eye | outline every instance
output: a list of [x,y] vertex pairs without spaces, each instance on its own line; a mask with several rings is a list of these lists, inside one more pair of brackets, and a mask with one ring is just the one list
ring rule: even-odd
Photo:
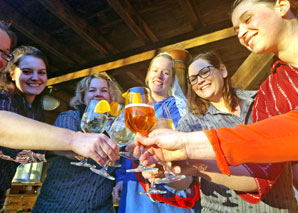
[[245,16],[244,22],[247,24],[249,24],[251,20],[252,16],[247,16],[246,18]]
[[26,75],[28,75],[32,73],[33,72],[29,69],[22,69],[22,73]]
[[208,75],[209,71],[210,73],[210,68],[203,68],[203,69],[199,71],[201,72],[199,72],[201,76],[205,76]]
[[44,70],[39,70],[38,74],[41,75],[46,75],[48,73]]

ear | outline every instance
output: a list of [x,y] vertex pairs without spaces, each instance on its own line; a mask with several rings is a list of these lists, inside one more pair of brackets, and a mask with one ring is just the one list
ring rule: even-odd
[[10,76],[13,81],[15,80],[14,77],[14,72],[10,72]]
[[219,70],[220,68],[221,75],[222,73],[223,78],[227,78],[228,74],[228,72],[225,65],[223,64],[221,64]]
[[285,17],[290,11],[291,5],[289,1],[287,0],[277,0],[276,3],[275,7],[278,9],[281,17]]

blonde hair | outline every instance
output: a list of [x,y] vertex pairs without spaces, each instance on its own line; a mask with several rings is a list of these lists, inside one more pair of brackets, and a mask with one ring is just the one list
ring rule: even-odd
[[103,73],[95,73],[95,74],[85,77],[80,81],[77,83],[75,95],[71,100],[70,102],[70,106],[74,107],[76,110],[79,105],[84,104],[84,97],[85,91],[89,89],[90,84],[92,80],[92,79],[96,78],[101,79],[106,81],[108,85],[109,91],[111,97],[111,101],[114,101],[122,104],[123,102],[124,104],[124,100],[121,94],[121,92],[118,86],[115,82],[111,80],[107,74]]
[[156,58],[163,57],[169,59],[171,61],[172,65],[171,69],[172,73],[171,78],[172,76],[172,83],[168,91],[169,97],[171,94],[171,89],[174,82],[174,80],[176,72],[176,66],[175,61],[171,56],[169,53],[165,52],[160,52],[162,53],[157,54],[151,61],[148,68],[145,80],[145,84],[148,86],[149,86],[148,81],[148,77],[153,63]]

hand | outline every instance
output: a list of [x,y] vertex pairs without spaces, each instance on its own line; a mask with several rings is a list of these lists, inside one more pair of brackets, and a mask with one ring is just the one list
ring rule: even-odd
[[121,197],[121,194],[123,186],[123,181],[119,181],[115,186],[112,193],[113,195],[114,200],[117,202],[119,202]]
[[162,161],[184,160],[187,159],[187,155],[184,143],[186,133],[172,130],[168,129],[158,129],[153,131],[146,137],[139,134],[136,135],[135,140],[136,147],[134,150],[134,155],[139,157],[140,153],[140,145],[150,146],[146,151],[140,158],[145,166],[153,164]]
[[90,133],[86,133],[76,132],[73,139],[72,150],[76,153],[85,157],[90,158],[96,161],[96,162],[102,166],[104,166],[107,161],[109,160],[114,161],[118,159],[119,159],[119,149],[116,143],[111,140],[110,138],[103,134]]
[[155,182],[158,178],[162,178],[165,177],[164,172],[164,170],[162,166],[158,164],[154,164],[147,167],[152,168],[158,168],[158,171],[146,171],[142,172],[142,176],[146,179],[151,183],[155,183]]

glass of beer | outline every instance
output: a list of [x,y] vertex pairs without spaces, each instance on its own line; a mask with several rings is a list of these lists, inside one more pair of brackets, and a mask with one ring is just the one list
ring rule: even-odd
[[[125,106],[125,124],[131,131],[135,133],[139,133],[145,136],[149,134],[153,127],[155,123],[155,113],[153,104],[153,100],[150,93],[149,89],[145,87],[133,87],[135,88],[130,88],[127,92],[125,96],[126,101]],[[156,168],[150,168],[146,167],[140,162],[138,167],[134,169],[127,170],[127,172],[137,172],[150,171],[159,170]],[[141,151],[143,149],[141,146]]]
[[[86,133],[102,133],[106,128],[106,126],[108,118],[106,114],[102,113],[95,113],[94,110],[95,107],[98,102],[98,100],[91,100],[86,108],[82,117],[80,125],[83,132]],[[87,162],[87,158],[84,157],[80,162],[71,162],[72,165],[80,166],[85,167],[92,167],[94,166],[88,163]]]

